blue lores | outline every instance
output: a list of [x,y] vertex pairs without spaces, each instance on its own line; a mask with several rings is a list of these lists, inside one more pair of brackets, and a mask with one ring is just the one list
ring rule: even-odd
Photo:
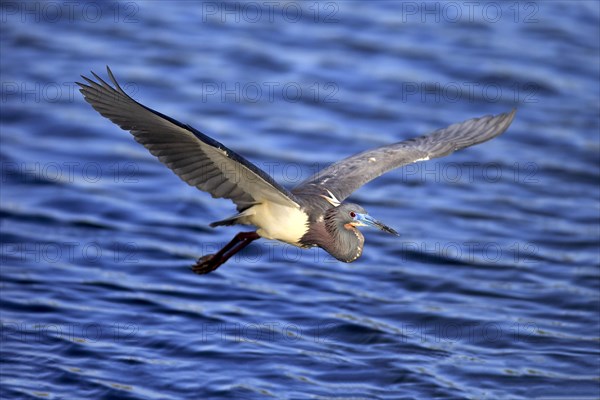
[[467,120],[419,137],[362,152],[342,160],[310,177],[291,190],[287,190],[274,181],[272,177],[227,147],[192,127],[136,102],[122,90],[111,71],[106,69],[114,87],[92,72],[96,80],[82,77],[87,83],[78,83],[85,99],[98,112],[122,128],[131,132],[135,139],[146,148],[185,182],[218,198],[230,199],[237,206],[237,214],[223,220],[212,223],[211,226],[250,225],[257,227],[256,231],[240,232],[220,252],[200,258],[192,269],[195,273],[204,274],[213,271],[253,241],[261,237],[280,241],[304,248],[319,246],[341,261],[352,262],[362,255],[364,237],[356,227],[370,226],[397,236],[396,231],[371,217],[360,205],[342,202],[364,184],[393,169],[416,162],[449,155],[457,150],[487,141],[501,134],[510,126],[516,111]]

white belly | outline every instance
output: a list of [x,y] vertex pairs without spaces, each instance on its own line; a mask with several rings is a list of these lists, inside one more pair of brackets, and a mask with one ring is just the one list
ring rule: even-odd
[[308,228],[308,216],[304,212],[297,208],[288,207],[274,203],[263,203],[251,207],[250,212],[247,218],[248,222],[258,227],[257,233],[262,237],[269,239],[283,241],[291,244],[298,245],[301,238],[306,232]]

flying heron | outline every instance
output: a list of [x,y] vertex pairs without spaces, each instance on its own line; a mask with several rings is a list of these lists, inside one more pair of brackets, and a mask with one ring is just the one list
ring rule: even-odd
[[107,72],[114,87],[92,72],[97,81],[81,76],[88,84],[77,82],[85,99],[99,113],[133,135],[136,141],[140,143],[186,183],[210,194],[215,198],[226,198],[235,203],[238,213],[226,219],[211,223],[211,227],[237,225],[254,225],[258,230],[239,233],[217,253],[201,257],[192,269],[195,273],[205,274],[215,270],[232,256],[260,237],[280,241],[303,248],[319,246],[341,262],[353,262],[361,256],[365,239],[357,227],[369,226],[397,236],[397,231],[372,218],[360,205],[343,202],[350,194],[368,182],[393,169],[412,163],[445,156],[457,150],[487,141],[503,133],[511,124],[516,111],[466,120],[415,138],[362,152],[337,162],[305,180],[290,191],[275,182],[273,178],[240,155],[194,128],[139,103],[125,93],[107,65]]

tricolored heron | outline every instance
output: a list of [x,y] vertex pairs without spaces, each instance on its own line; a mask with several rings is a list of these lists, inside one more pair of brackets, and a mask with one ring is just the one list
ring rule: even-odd
[[517,111],[467,120],[416,138],[362,152],[337,162],[305,180],[290,191],[276,183],[273,178],[238,154],[192,127],[138,103],[123,91],[108,66],[107,71],[114,88],[93,72],[97,81],[81,76],[89,84],[77,83],[85,99],[96,111],[122,128],[131,132],[136,140],[187,183],[218,198],[229,198],[237,207],[237,215],[212,223],[211,227],[226,225],[254,225],[258,230],[239,233],[217,253],[200,258],[192,269],[199,274],[210,273],[253,241],[261,237],[280,241],[304,248],[319,246],[341,262],[353,262],[362,255],[364,237],[356,227],[368,225],[397,236],[396,231],[374,219],[359,205],[343,202],[350,194],[368,182],[388,171],[412,163],[445,156],[457,150],[487,141],[503,133],[511,123]]

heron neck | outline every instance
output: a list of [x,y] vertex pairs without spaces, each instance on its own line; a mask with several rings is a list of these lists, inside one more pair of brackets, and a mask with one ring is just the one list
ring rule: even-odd
[[342,225],[338,224],[334,219],[328,219],[326,215],[323,221],[313,224],[303,239],[303,242],[316,245],[322,248],[338,260],[349,263],[356,260],[361,255],[364,242],[364,238],[360,232],[354,227],[348,229]]

